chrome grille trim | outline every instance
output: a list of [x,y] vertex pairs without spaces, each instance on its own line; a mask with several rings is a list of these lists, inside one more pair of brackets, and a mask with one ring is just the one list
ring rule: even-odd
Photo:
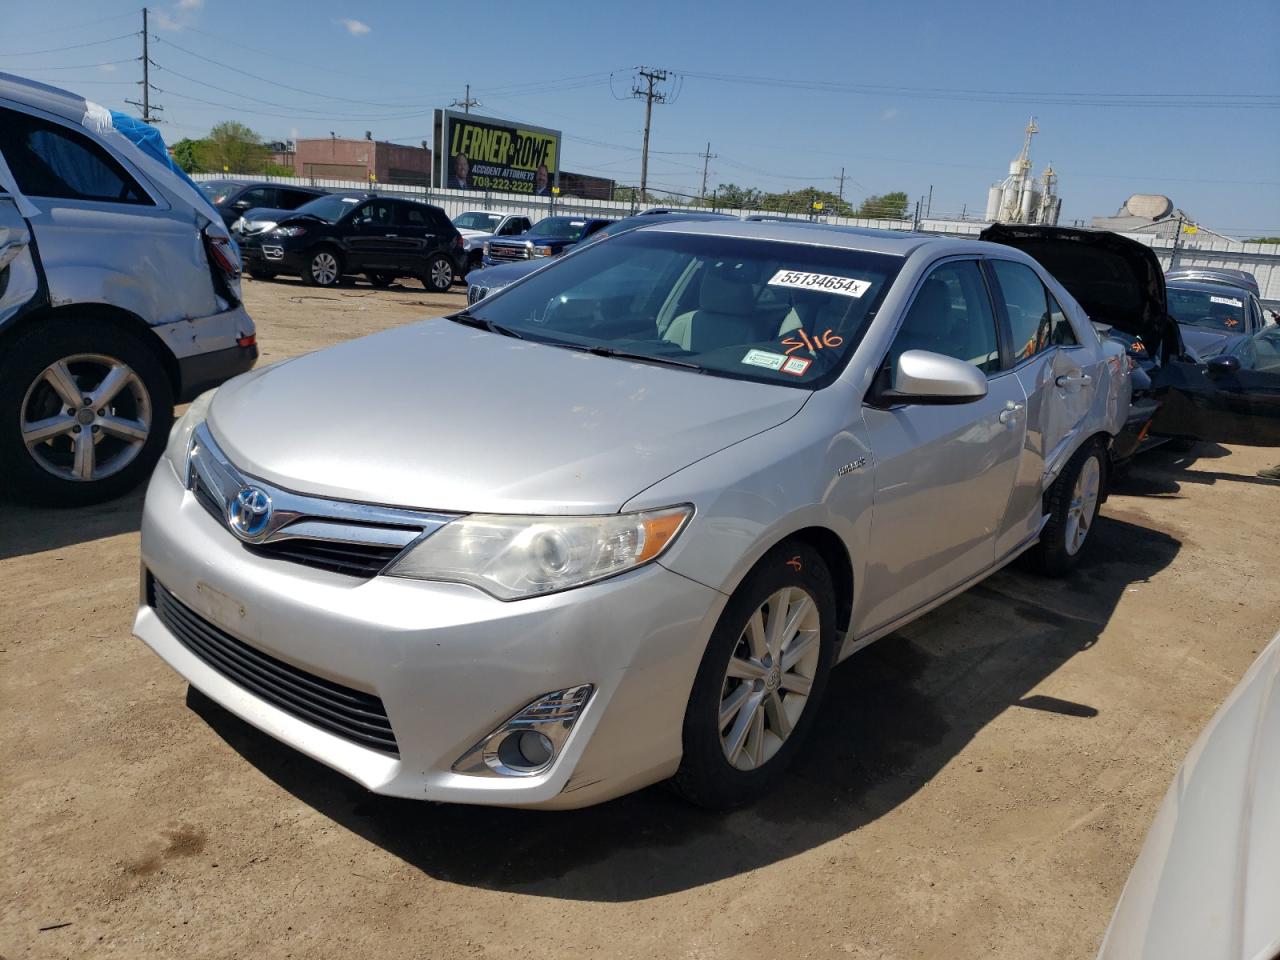
[[[185,484],[205,510],[252,552],[362,578],[375,576],[395,561],[407,548],[454,519],[453,515],[310,496],[289,491],[239,471],[219,448],[206,423],[194,430]],[[273,511],[266,527],[254,537],[246,537],[228,524],[229,507],[239,492],[249,485],[263,489],[269,496]]]

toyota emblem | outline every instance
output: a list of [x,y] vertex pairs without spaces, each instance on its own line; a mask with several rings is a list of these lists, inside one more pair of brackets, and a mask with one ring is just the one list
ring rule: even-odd
[[272,515],[272,503],[269,494],[264,490],[255,486],[246,486],[240,490],[228,506],[227,513],[227,523],[235,534],[245,540],[255,539],[266,532]]

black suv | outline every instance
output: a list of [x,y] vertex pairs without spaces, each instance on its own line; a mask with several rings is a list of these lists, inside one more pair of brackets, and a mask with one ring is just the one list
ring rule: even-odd
[[446,292],[461,273],[464,240],[441,208],[419,201],[369,193],[327,195],[302,206],[284,218],[272,230],[245,236],[240,248],[245,269],[253,277],[266,280],[278,274],[299,275],[306,284],[329,287],[339,284],[346,275],[363,274],[374,286],[386,286],[399,277],[417,277],[429,291]]
[[312,187],[270,183],[229,180],[215,180],[198,183],[200,188],[218,210],[228,228],[247,211],[257,208],[268,208],[291,211],[319,197],[325,196],[327,191]]

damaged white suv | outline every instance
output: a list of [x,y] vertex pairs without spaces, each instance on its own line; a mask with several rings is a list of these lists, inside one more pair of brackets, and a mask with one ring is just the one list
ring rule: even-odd
[[118,495],[146,478],[163,452],[175,405],[251,368],[257,357],[255,328],[240,299],[240,258],[219,216],[189,180],[121,134],[109,112],[65,91],[0,73],[0,485],[19,498],[57,504],[91,503]]

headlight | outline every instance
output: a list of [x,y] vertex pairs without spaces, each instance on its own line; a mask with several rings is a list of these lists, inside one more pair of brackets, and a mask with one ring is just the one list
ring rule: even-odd
[[238,217],[232,224],[230,228],[232,232],[243,232],[246,228],[246,223],[243,217]]
[[471,515],[454,520],[419,543],[388,571],[389,575],[408,578],[460,582],[475,586],[502,600],[513,600],[573,588],[622,573],[654,560],[675,540],[694,511],[691,506],[685,505],[660,510],[620,515],[567,517],[537,516]]
[[244,230],[249,233],[253,233],[264,232],[272,230],[276,227],[277,222],[268,220],[252,220],[244,222]]
[[490,244],[488,241],[484,241],[482,250],[484,256],[489,256],[490,252]]
[[272,231],[272,235],[278,237],[294,237],[302,235],[306,232],[305,228],[301,226],[287,226],[277,228]]
[[187,473],[192,434],[196,428],[206,420],[209,407],[217,388],[198,395],[191,403],[185,413],[173,426],[166,447],[165,454],[179,478],[186,484],[188,479]]
[[545,257],[552,256],[554,251],[550,246],[533,246],[531,249],[531,257]]

